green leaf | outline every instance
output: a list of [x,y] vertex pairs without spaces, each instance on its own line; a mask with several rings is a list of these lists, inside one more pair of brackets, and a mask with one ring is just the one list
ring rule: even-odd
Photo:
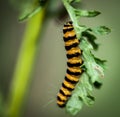
[[89,95],[85,96],[84,96],[83,100],[86,105],[89,106],[93,105],[95,101],[95,98],[93,96]]
[[97,64],[99,64],[105,71],[106,67],[106,64],[104,63],[108,62],[106,60],[102,60],[94,56],[94,58]]
[[94,17],[100,14],[100,12],[98,11],[93,11],[95,10],[91,11],[85,10],[76,9],[74,10],[76,15],[76,16],[85,17]]
[[29,19],[37,13],[41,11],[40,10],[43,8],[39,6],[39,7],[36,8],[32,10],[33,9],[28,9],[23,12],[22,13],[19,18],[19,21],[24,21]]
[[77,95],[72,95],[72,96],[68,102],[67,101],[66,110],[67,112],[72,115],[76,115],[82,108],[83,104],[83,101],[80,99],[79,98]]
[[40,1],[36,0],[32,0],[28,1],[25,1],[23,5],[22,4],[22,9],[19,17],[19,21],[29,20],[27,19],[29,19],[37,13],[41,11],[44,6],[46,2],[45,0],[38,0]]
[[86,38],[93,47],[96,51],[97,50],[99,45],[95,42],[96,38],[96,36],[95,36],[89,32],[87,31],[83,31],[82,34],[82,38]]
[[80,81],[79,82],[76,86],[75,90],[74,90],[72,95],[70,99],[68,101],[66,107],[67,113],[68,111],[71,115],[75,115],[81,110],[84,103],[89,106],[93,104],[94,102],[94,98],[91,94],[91,93],[93,89],[92,85],[90,84],[88,75],[85,73],[84,72],[80,78]]
[[95,33],[95,34],[104,35],[109,34],[111,31],[108,27],[104,26],[99,26],[99,27],[88,29],[91,31]]
[[87,39],[85,41],[85,39],[81,41],[81,46],[80,46],[83,51],[83,56],[84,64],[87,70],[86,71],[86,72],[90,78],[90,79],[92,83],[96,82],[96,81],[101,83],[101,78],[105,77],[104,76],[104,64],[102,65],[96,62],[96,59],[91,52],[91,49],[89,47],[90,44]]

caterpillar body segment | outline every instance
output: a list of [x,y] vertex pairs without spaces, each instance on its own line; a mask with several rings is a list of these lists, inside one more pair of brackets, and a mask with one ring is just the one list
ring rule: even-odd
[[82,68],[80,67],[83,63],[83,61],[81,57],[82,53],[82,52],[78,45],[79,45],[80,41],[77,38],[73,27],[72,22],[68,22],[64,25],[63,32],[64,34],[63,39],[65,43],[66,55],[68,60],[67,61],[67,68],[65,78],[62,84],[62,87],[61,87],[57,96],[57,103],[59,107],[65,107],[66,104],[69,98],[72,94],[73,89],[74,91],[75,86],[79,80],[80,76],[82,73]]

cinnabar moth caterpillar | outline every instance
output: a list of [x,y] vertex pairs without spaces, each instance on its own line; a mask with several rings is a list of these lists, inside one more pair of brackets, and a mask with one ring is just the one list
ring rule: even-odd
[[59,107],[63,107],[65,106],[68,99],[71,95],[72,90],[74,90],[76,84],[79,80],[80,75],[82,74],[82,70],[80,66],[81,66],[83,62],[81,56],[82,53],[78,45],[79,45],[80,41],[77,38],[73,27],[72,22],[67,22],[64,26],[63,31],[64,35],[63,37],[65,44],[66,54],[68,61],[67,59],[67,63],[68,69],[67,67],[65,78],[62,84],[62,87],[61,87],[57,96],[57,103]]

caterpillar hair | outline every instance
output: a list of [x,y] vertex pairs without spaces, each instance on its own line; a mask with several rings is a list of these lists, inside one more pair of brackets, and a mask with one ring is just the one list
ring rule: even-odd
[[59,107],[65,107],[66,104],[69,98],[72,94],[73,89],[74,91],[75,86],[79,80],[81,73],[82,75],[82,70],[81,66],[83,63],[83,61],[81,57],[82,53],[82,52],[78,45],[79,45],[80,41],[77,38],[75,33],[74,28],[71,21],[69,22],[68,22],[64,25],[63,32],[64,34],[63,39],[65,43],[66,55],[68,60],[67,61],[67,67],[68,65],[66,72],[65,78],[62,84],[62,87],[61,87],[57,96],[57,103]]

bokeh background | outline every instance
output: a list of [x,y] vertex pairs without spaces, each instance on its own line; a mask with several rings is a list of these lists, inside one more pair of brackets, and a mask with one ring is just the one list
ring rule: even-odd
[[[65,54],[64,43],[62,39],[62,27],[64,23],[59,20],[55,18],[51,18],[48,22],[45,29],[38,51],[37,57],[32,75],[32,81],[24,108],[23,117],[65,117],[71,116],[67,114],[64,109],[61,109],[56,106],[56,95],[60,87],[64,77],[66,68],[66,58]],[[91,26],[105,25],[111,28],[112,32],[108,35],[104,36],[97,36],[99,37],[97,41],[100,45],[99,51],[95,52],[96,56],[107,60],[107,68],[103,82],[104,84],[100,90],[93,91],[96,98],[95,104],[89,108],[89,107],[84,106],[80,113],[76,116],[79,117],[120,117],[120,76],[119,78],[120,70],[120,62],[119,64],[120,56],[120,44],[119,46],[120,41],[119,37],[120,31],[120,13],[119,15],[120,7],[120,0],[103,0],[105,1],[97,0],[82,0],[82,4],[84,9],[94,9],[103,13],[95,18],[85,18],[81,19],[81,24]],[[8,2],[4,0],[0,0],[0,87],[0,91],[4,93],[4,99],[6,99],[8,94],[9,89],[17,58],[20,47],[22,40],[21,41],[25,28],[25,23],[18,23],[18,13]]]

